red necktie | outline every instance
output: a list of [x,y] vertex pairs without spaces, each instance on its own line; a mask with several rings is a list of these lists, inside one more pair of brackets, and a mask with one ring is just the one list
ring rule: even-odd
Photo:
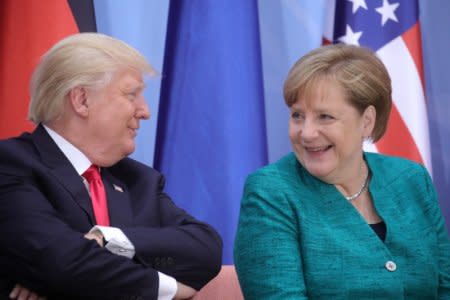
[[81,175],[88,181],[90,194],[93,208],[96,221],[98,225],[109,226],[109,216],[105,189],[97,166],[92,165]]

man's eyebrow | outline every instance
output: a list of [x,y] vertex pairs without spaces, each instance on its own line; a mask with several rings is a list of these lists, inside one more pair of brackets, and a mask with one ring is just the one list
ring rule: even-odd
[[143,90],[148,86],[143,82],[142,82],[137,85],[128,85],[121,88],[122,91],[125,92],[141,90]]

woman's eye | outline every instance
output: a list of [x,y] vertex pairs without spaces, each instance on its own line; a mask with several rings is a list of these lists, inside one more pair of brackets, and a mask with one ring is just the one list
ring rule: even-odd
[[298,112],[292,112],[291,114],[291,118],[295,120],[299,120],[302,119],[302,115]]
[[326,114],[322,114],[318,117],[322,120],[331,120],[335,118],[330,115]]

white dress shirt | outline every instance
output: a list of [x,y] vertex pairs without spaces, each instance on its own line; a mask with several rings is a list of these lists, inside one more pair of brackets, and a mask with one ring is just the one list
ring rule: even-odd
[[[126,236],[120,228],[108,226],[100,226],[96,225],[88,232],[100,231],[107,242],[105,248],[109,251],[117,255],[121,255],[131,259],[135,254],[135,249],[133,244]],[[82,175],[92,164],[84,154],[67,140],[50,128],[44,125],[44,127],[50,136],[73,166],[82,179],[89,193],[89,185],[85,178]],[[159,279],[158,300],[171,300],[176,293],[177,289],[176,279],[158,271]]]

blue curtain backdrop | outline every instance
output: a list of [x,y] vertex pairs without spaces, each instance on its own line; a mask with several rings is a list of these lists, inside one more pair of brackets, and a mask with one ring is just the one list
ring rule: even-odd
[[423,55],[424,62],[427,104],[431,144],[431,151],[433,170],[433,181],[437,189],[441,207],[445,216],[447,227],[450,231],[450,125],[450,90],[448,70],[450,70],[450,58],[449,54],[450,42],[450,36],[449,32],[450,28],[450,1],[440,0],[433,1],[419,1],[419,6],[420,12],[419,17],[421,22]]
[[178,205],[186,209],[196,217],[213,225],[219,232],[224,242],[224,264],[232,263],[232,249],[239,211],[240,200],[245,179],[250,172],[267,163],[267,151],[260,43],[258,23],[257,1],[243,0],[214,1],[192,0],[190,1],[172,1],[170,5],[162,83],[154,165],[167,177],[167,191]]

